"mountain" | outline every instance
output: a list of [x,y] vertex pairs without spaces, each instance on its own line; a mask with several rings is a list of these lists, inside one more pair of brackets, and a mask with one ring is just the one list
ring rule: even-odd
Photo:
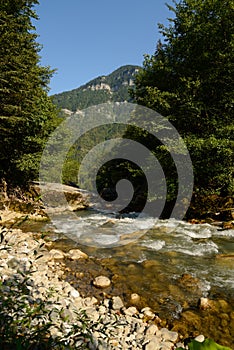
[[63,114],[70,114],[72,110],[74,112],[88,107],[94,105],[111,101],[115,102],[120,101],[126,101],[130,102],[131,98],[129,94],[129,88],[134,86],[134,76],[140,68],[139,66],[130,65],[126,65],[119,68],[110,74],[106,76],[100,76],[92,80],[86,84],[78,88],[72,90],[57,94],[53,95],[52,98],[55,105],[63,109]]

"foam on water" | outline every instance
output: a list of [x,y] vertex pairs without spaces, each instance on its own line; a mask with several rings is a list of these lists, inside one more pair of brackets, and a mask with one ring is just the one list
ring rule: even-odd
[[151,240],[147,242],[143,242],[142,245],[143,246],[149,249],[151,249],[157,251],[162,249],[165,245],[166,244],[165,241],[161,240],[157,240],[155,241]]
[[188,230],[187,228],[185,229],[180,229],[180,233],[181,233],[188,236],[192,238],[200,239],[204,238],[208,238],[212,237],[212,233],[210,229],[209,228],[205,228],[198,231],[199,230]]
[[71,220],[59,217],[57,227],[60,227],[60,232],[82,245],[89,245],[92,241],[97,249],[97,255],[99,248],[107,248],[100,251],[100,257],[112,256],[117,253],[114,249],[122,243],[127,246],[118,250],[126,249],[129,254],[124,255],[120,254],[120,259],[128,259],[130,255],[132,260],[139,262],[152,259],[164,259],[164,256],[172,256],[171,265],[166,263],[165,267],[172,276],[176,274],[191,273],[205,283],[203,283],[204,295],[210,288],[210,284],[222,287],[234,288],[234,260],[216,259],[216,254],[234,254],[234,230],[224,230],[208,224],[192,224],[173,219],[167,220],[161,220],[150,217],[137,217],[134,212],[131,216],[118,216],[114,213],[88,211],[77,215],[77,219]]
[[225,237],[234,237],[234,231],[233,229],[230,229],[226,230],[218,230],[216,234],[216,236]]
[[112,235],[108,235],[100,234],[100,235],[93,238],[96,243],[101,246],[103,245],[107,246],[114,245],[119,242],[119,237],[117,236]]
[[[117,219],[114,213],[104,213],[92,212],[91,214],[79,217],[73,220],[68,220],[58,219],[59,223],[60,231],[66,235],[71,235],[78,238],[82,236],[84,241],[85,234],[89,235],[93,234],[98,245],[102,243],[106,246],[117,242],[122,236],[137,232],[148,230],[151,232],[152,226],[156,235],[152,242],[152,235],[144,234],[144,240],[141,244],[150,249],[159,250],[163,248],[168,251],[174,251],[181,252],[185,254],[201,256],[210,253],[219,253],[219,247],[212,241],[216,237],[229,238],[234,237],[234,230],[220,230],[215,227],[208,224],[192,224],[172,219],[168,220],[160,220],[149,217],[121,217]],[[160,236],[163,228],[169,228],[169,231],[163,231],[167,240],[160,240]],[[199,242],[199,240],[205,240],[205,242]]]
[[213,254],[217,254],[219,251],[218,247],[215,243],[211,241],[212,242],[199,243],[195,245],[196,244],[191,244],[189,248],[185,246],[184,247],[176,245],[175,243],[174,247],[172,244],[170,247],[167,248],[171,251],[180,252],[180,253],[189,255],[194,256],[205,256]]
[[[102,242],[102,239],[105,246],[117,243],[121,236],[133,233],[136,231],[144,231],[151,228],[155,224],[155,219],[151,218],[132,218],[127,217],[118,219],[112,214],[105,215],[101,213],[90,214],[90,215],[74,218],[74,220],[69,220],[60,218],[57,222],[57,227],[60,227],[59,232],[61,232],[68,236],[71,235],[78,238],[82,236],[82,240],[84,244],[84,236],[87,235],[88,236],[92,233],[94,237],[94,242],[97,242],[99,246]],[[110,231],[108,235],[106,235],[106,231]],[[107,241],[109,236],[109,242]]]

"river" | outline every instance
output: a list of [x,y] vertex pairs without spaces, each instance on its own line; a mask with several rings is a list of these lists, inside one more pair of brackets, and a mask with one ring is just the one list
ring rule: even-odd
[[[224,344],[233,346],[234,330],[234,229],[224,229],[208,224],[191,224],[184,221],[155,219],[151,217],[138,217],[134,213],[120,217],[110,212],[103,212],[95,210],[84,210],[76,213],[76,217],[68,219],[66,213],[57,215],[54,219],[55,226],[51,223],[47,223],[43,229],[49,233],[49,239],[53,240],[55,247],[66,250],[73,248],[78,248],[87,253],[91,258],[90,262],[80,263],[67,263],[72,272],[67,278],[84,293],[100,297],[100,291],[96,291],[89,280],[103,273],[112,279],[112,287],[106,292],[112,295],[121,295],[126,303],[130,303],[130,297],[132,293],[137,293],[141,298],[141,306],[149,305],[162,318],[167,319],[167,325],[175,326],[175,320],[180,320],[182,313],[194,312],[191,317],[199,316],[201,320],[208,316],[197,307],[200,297],[207,297],[214,300],[225,300],[228,304],[228,310],[217,309],[211,316],[214,321],[206,321],[207,325],[202,322],[194,328],[194,332],[202,332],[218,341],[222,337]],[[212,328],[209,322],[215,323],[221,311],[227,315],[229,321],[227,326],[221,316],[219,323]],[[84,273],[86,277],[78,278],[77,271]],[[191,321],[186,321],[191,329]],[[177,329],[183,332],[177,325]]]

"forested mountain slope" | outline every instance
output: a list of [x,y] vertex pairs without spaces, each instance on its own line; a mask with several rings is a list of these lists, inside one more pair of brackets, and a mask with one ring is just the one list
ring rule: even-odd
[[54,103],[59,107],[63,109],[67,109],[71,111],[74,111],[86,108],[92,105],[103,103],[110,101],[116,102],[117,101],[133,101],[128,92],[130,87],[134,86],[134,75],[138,72],[139,68],[138,66],[131,65],[127,65],[119,68],[110,74],[106,76],[100,76],[92,80],[86,84],[76,89],[58,94],[52,96]]

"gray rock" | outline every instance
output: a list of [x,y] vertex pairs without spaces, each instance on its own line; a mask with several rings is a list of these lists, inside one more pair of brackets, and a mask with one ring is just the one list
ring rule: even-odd
[[47,183],[39,185],[38,183],[34,183],[34,188],[37,193],[40,194],[42,193],[42,199],[44,203],[47,207],[47,211],[50,212],[64,211],[66,209],[73,211],[84,209],[89,206],[89,196],[88,192],[69,186],[56,183]]
[[169,331],[168,329],[164,328],[163,328],[159,331],[161,335],[161,337],[162,337],[164,341],[169,341],[176,342],[178,338],[178,334],[177,332]]
[[161,348],[161,342],[160,342],[158,337],[154,336],[153,336],[149,342],[145,345],[145,350],[160,350]]

